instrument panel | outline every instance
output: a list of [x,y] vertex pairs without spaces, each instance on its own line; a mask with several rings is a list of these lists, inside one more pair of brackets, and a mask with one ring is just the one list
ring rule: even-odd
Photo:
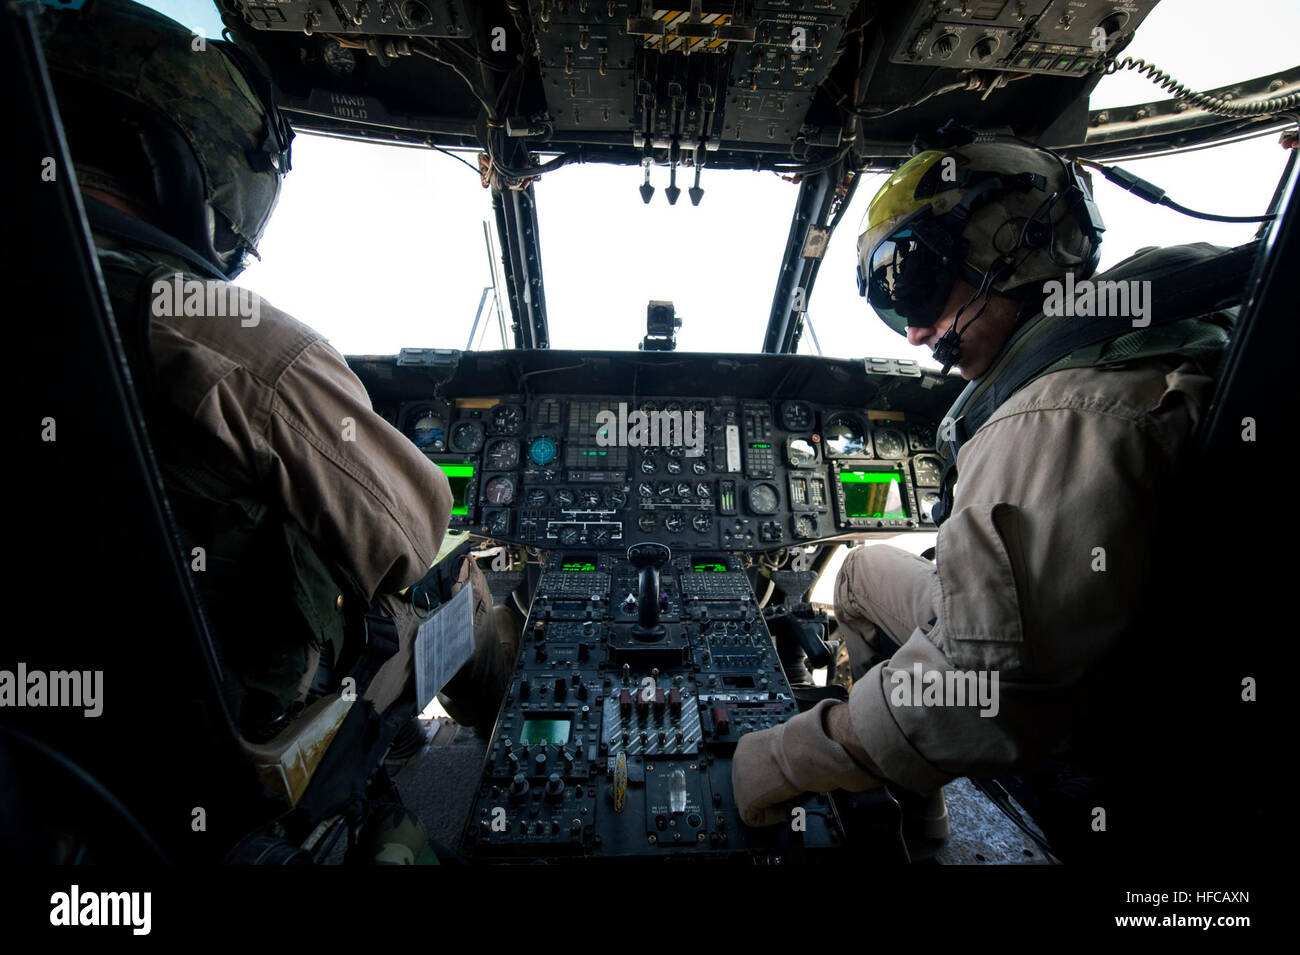
[[[739,737],[777,725],[799,713],[799,706],[746,573],[736,555],[698,552],[671,558],[651,572],[635,566],[630,558],[611,552],[548,551],[523,633],[520,650],[484,761],[480,784],[462,835],[461,855],[474,862],[526,862],[570,859],[681,858],[745,859],[755,862],[810,860],[845,845],[846,830],[833,797],[810,793],[800,800],[799,825],[752,829],[742,823],[731,787],[732,760]],[[652,608],[653,626],[640,627],[646,603]]]
[[500,540],[545,548],[624,549],[640,541],[660,540],[679,550],[763,550],[855,532],[920,530],[934,527],[929,515],[937,498],[943,463],[935,452],[935,422],[896,411],[839,406],[803,400],[720,399],[686,396],[505,395],[404,401],[397,410],[397,425],[447,476],[455,498],[451,525]]

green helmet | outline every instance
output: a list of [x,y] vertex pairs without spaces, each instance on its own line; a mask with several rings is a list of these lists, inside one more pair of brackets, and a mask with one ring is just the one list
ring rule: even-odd
[[94,0],[81,11],[47,12],[44,51],[80,181],[130,200],[144,201],[163,230],[182,242],[228,277],[236,275],[256,248],[277,201],[283,175],[289,170],[292,131],[275,105],[269,80],[248,55],[228,42],[204,39],[158,12],[130,0]]
[[882,319],[902,335],[908,326],[929,327],[937,323],[955,280],[962,278],[983,293],[1019,295],[1034,285],[1072,271],[1084,279],[1096,268],[1103,226],[1084,177],[1056,153],[1016,139],[1001,137],[940,150],[927,150],[911,158],[891,176],[872,199],[858,235],[859,289]]

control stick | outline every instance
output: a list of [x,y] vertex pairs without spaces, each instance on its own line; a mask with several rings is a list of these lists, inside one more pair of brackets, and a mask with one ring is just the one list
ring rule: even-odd
[[665,636],[665,628],[659,623],[660,603],[660,571],[671,559],[671,551],[667,546],[656,542],[643,542],[630,547],[627,553],[628,560],[638,571],[638,621],[631,631],[636,639],[648,642],[660,640]]

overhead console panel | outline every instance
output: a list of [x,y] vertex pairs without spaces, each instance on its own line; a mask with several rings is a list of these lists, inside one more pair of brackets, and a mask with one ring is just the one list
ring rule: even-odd
[[828,75],[855,0],[737,4],[729,2],[701,3],[697,10],[658,8],[647,2],[568,4],[530,0],[550,123],[560,130],[599,129],[633,133],[633,145],[667,148],[675,141],[685,148],[717,149],[719,140],[782,143],[792,142],[803,126],[816,90]]
[[[1227,139],[1261,122],[1258,117],[1209,114],[1171,99],[1128,110],[1087,110],[1087,99],[1109,63],[1127,48],[1159,0],[696,0],[673,7],[647,0],[215,0],[233,40],[263,60],[274,77],[280,104],[296,128],[394,142],[490,152],[514,187],[527,169],[545,167],[548,154],[569,161],[669,166],[669,201],[680,193],[672,179],[678,170],[767,169],[806,176],[846,160],[849,169],[891,168],[907,157],[917,132],[936,129],[950,118],[986,130],[1006,129],[1053,147],[1086,148],[1094,160]],[[1236,99],[1292,91],[1295,70],[1223,89]],[[691,188],[696,202],[711,173]]]
[[472,27],[466,8],[466,0],[338,0],[334,2],[311,0],[243,0],[242,5],[254,29],[298,32],[451,38],[472,36]]
[[1156,0],[949,0],[931,5],[918,5],[892,54],[891,62],[954,69],[996,70],[1081,77],[1112,52],[1127,45],[1137,27],[1157,4]]

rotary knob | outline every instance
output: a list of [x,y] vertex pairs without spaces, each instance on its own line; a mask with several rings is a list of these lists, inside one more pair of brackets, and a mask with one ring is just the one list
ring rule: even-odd
[[529,790],[529,784],[527,779],[523,773],[517,773],[514,777],[508,791],[509,799],[515,803],[521,802],[526,796]]
[[559,773],[552,773],[548,776],[544,791],[545,797],[548,801],[554,802],[558,801],[562,798],[565,788],[563,780]]

